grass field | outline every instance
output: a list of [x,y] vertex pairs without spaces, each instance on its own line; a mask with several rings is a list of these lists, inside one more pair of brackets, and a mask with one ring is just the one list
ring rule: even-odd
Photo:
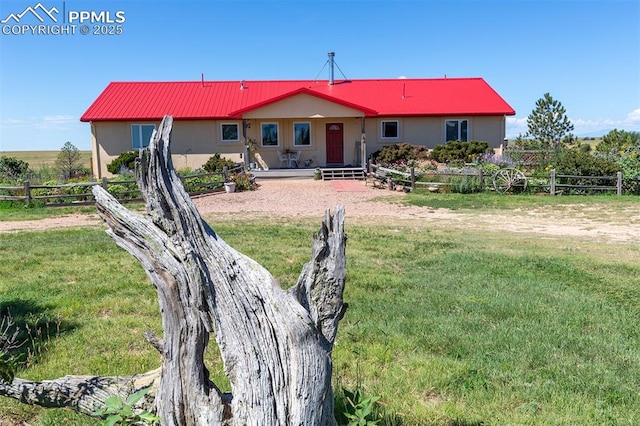
[[[334,355],[334,386],[352,389],[360,385],[368,395],[381,396],[378,412],[386,425],[569,425],[640,424],[640,327],[640,267],[637,262],[638,244],[605,244],[593,239],[527,238],[517,234],[402,224],[349,227],[346,300],[350,307],[340,325]],[[97,229],[0,234],[0,309],[10,309],[18,323],[40,324],[29,349],[28,364],[18,375],[36,381],[70,374],[118,375],[142,372],[159,366],[157,352],[148,346],[141,334],[147,329],[161,333],[155,293],[137,262]],[[265,265],[286,287],[294,283],[309,254],[315,223],[287,220],[215,222],[210,223],[228,243]],[[64,410],[44,410],[0,399],[0,423],[25,421],[33,425],[89,425],[97,422]],[[214,349],[208,359],[213,380],[229,388]],[[519,208],[515,197],[513,206],[501,205],[500,209]],[[485,206],[485,214],[496,207]]]
[[[44,167],[49,167],[54,166],[57,156],[60,151],[0,151],[0,156],[13,157],[28,163],[31,169],[40,169]],[[91,169],[91,151],[80,151],[82,166]]]

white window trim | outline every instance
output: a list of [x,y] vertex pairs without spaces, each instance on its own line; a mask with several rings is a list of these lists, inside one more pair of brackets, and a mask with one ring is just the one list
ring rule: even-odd
[[[400,125],[399,120],[381,120],[380,125],[380,135],[381,139],[386,140],[395,140],[400,138]],[[391,122],[395,122],[396,124],[397,133],[396,136],[392,137],[385,137],[384,134],[384,125],[385,123],[389,123]]]
[[[300,147],[308,147],[313,146],[313,141],[311,128],[311,122],[307,121],[300,121],[296,122],[293,122],[292,128],[293,134],[293,146]],[[295,128],[297,124],[307,124],[309,129],[309,144],[307,145],[300,145],[296,144],[296,139]]]
[[[148,141],[146,146],[144,146],[144,142],[142,132],[142,126],[153,126],[153,128],[154,132],[157,128],[155,124],[151,123],[132,123],[131,125],[131,129],[130,133],[131,137],[131,146],[132,150],[140,150],[146,148],[147,145],[148,147]],[[133,144],[134,143],[133,138],[133,130],[134,126],[138,126],[139,128],[139,133],[140,141],[142,146],[138,147],[134,147]]]
[[[260,146],[263,147],[268,148],[272,148],[279,147],[280,145],[280,131],[279,127],[280,127],[278,122],[261,122],[260,125]],[[263,125],[275,125],[277,129],[278,138],[277,143],[276,145],[264,145],[263,130]]]
[[[220,139],[222,143],[232,143],[239,142],[240,140],[240,127],[238,123],[220,123]],[[224,139],[224,135],[223,126],[230,126],[228,125],[232,125],[236,126],[238,138],[236,139]]]
[[[443,138],[445,139],[444,143],[448,142],[447,137],[447,122],[451,121],[455,121],[458,122],[458,141],[467,142],[471,140],[470,137],[471,132],[470,125],[470,120],[467,118],[448,118],[444,120],[443,127],[444,135],[443,133]],[[464,121],[468,122],[467,123],[467,139],[464,141],[460,139],[460,135],[461,129],[460,123]]]

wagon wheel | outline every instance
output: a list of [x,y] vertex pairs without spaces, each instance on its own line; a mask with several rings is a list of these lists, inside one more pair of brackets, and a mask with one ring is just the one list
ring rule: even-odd
[[493,176],[493,185],[495,190],[500,193],[510,193],[516,191],[522,192],[526,187],[527,181],[525,175],[520,171],[516,169],[501,169]]

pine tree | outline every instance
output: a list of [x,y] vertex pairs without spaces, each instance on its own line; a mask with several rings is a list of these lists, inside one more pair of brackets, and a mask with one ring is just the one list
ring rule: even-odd
[[56,161],[56,165],[62,172],[65,181],[68,181],[75,173],[81,169],[80,158],[81,156],[79,150],[70,142],[66,142],[58,154]]
[[566,110],[559,101],[553,99],[549,93],[545,93],[543,97],[536,102],[536,107],[527,118],[528,131],[526,136],[535,138],[542,143],[552,147],[555,147],[559,141],[575,128],[566,115]]

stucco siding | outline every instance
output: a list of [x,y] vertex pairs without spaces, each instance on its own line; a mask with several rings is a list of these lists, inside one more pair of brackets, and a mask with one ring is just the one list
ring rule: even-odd
[[253,110],[242,115],[246,118],[267,119],[277,119],[282,117],[299,118],[303,118],[342,117],[362,117],[364,113],[355,109],[349,108],[339,104],[306,94],[299,94],[272,104]]
[[[188,167],[192,169],[200,168],[214,153],[218,152],[236,162],[243,161],[242,154],[244,150],[241,132],[242,126],[241,122],[236,120],[212,121],[174,121],[171,146],[173,165],[178,169]],[[159,122],[97,122],[92,124],[92,139],[95,139],[93,161],[94,173],[97,177],[112,176],[107,170],[107,165],[123,152],[132,150],[131,133],[131,125],[136,124],[152,124],[158,126]],[[221,142],[221,130],[220,125],[222,123],[237,123],[239,127],[239,142]]]
[[[361,118],[351,116],[321,118],[264,118],[246,119],[246,137],[256,141],[257,151],[271,169],[282,166],[278,157],[278,150],[301,151],[300,166],[308,159],[311,167],[326,167],[326,123],[343,123],[343,156],[345,165],[360,166],[358,143],[361,137]],[[449,119],[468,120],[469,140],[487,141],[491,147],[499,147],[505,136],[505,118],[501,116],[474,117],[407,117],[365,118],[365,126],[367,149],[367,156],[387,145],[406,143],[425,146],[430,149],[445,142],[445,121]],[[245,150],[243,142],[242,120],[206,120],[174,121],[171,150],[175,167],[181,169],[188,167],[194,170],[201,167],[215,152],[236,162],[245,162]],[[109,176],[106,166],[121,153],[132,149],[131,128],[132,124],[160,124],[156,122],[92,122],[93,159],[92,163],[94,174],[98,177]],[[296,122],[310,123],[311,144],[307,146],[294,146],[294,126]],[[278,124],[278,146],[262,146],[261,125],[266,122]],[[223,142],[221,124],[238,124],[238,141]],[[382,138],[382,121],[398,121],[398,138]],[[319,106],[337,106],[309,95],[302,95],[312,102],[319,101]],[[301,99],[297,99],[288,106],[302,107]]]
[[[431,149],[446,142],[445,129],[445,121],[450,120],[468,120],[469,132],[468,140],[487,141],[490,147],[497,148],[502,144],[505,136],[505,118],[501,116],[489,116],[485,117],[475,116],[470,117],[463,116],[459,117],[398,117],[366,118],[367,156],[385,146],[401,143],[406,143],[425,146]],[[398,138],[382,138],[382,121],[398,121]]]

